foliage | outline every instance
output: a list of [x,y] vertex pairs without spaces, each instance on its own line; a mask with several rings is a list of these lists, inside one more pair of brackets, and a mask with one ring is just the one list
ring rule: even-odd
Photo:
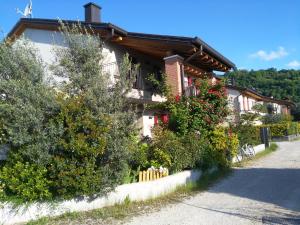
[[104,185],[101,181],[107,179],[106,174],[102,174],[101,168],[106,164],[99,164],[102,158],[106,147],[106,135],[109,131],[110,121],[106,118],[98,118],[92,115],[91,110],[87,108],[83,99],[85,98],[81,95],[68,98],[60,99],[61,110],[56,119],[56,122],[62,126],[64,131],[57,144],[57,148],[54,154],[50,165],[48,169],[51,180],[55,181],[52,185],[52,191],[57,195],[66,198],[70,198],[74,196],[85,195],[91,195],[96,193],[100,194]]
[[160,127],[156,127],[153,132],[154,133],[154,137],[153,141],[149,150],[149,160],[151,164],[155,164],[156,167],[161,166],[166,167],[172,172],[180,171],[181,170],[188,166],[188,158],[185,154],[185,149],[180,140],[176,135],[176,134],[169,130]]
[[215,126],[223,122],[229,112],[227,108],[227,100],[226,91],[224,87],[222,81],[214,84],[208,79],[196,80],[196,86],[198,90],[197,96],[193,97],[182,97],[176,96],[175,98],[169,99],[166,106],[169,110],[171,115],[170,118],[170,129],[180,134],[186,134],[190,132],[205,132],[205,130],[213,130]]
[[48,161],[50,157],[49,153],[55,146],[51,144],[56,138],[59,132],[51,124],[50,118],[57,113],[57,105],[55,101],[55,96],[54,91],[47,86],[43,80],[45,76],[43,65],[41,61],[36,54],[35,49],[25,41],[18,41],[13,47],[6,42],[0,43],[0,101],[1,141],[4,142],[3,135],[7,136],[5,142],[15,149],[20,149],[20,152],[26,160],[41,165],[45,165]]
[[[128,55],[125,55],[119,69],[119,76],[116,80],[109,74],[102,72],[102,58],[103,46],[99,37],[90,30],[83,27],[79,24],[72,26],[62,24],[62,31],[65,43],[70,48],[59,48],[55,49],[57,57],[55,64],[51,66],[53,76],[66,78],[64,82],[53,88],[44,80],[46,76],[41,61],[35,54],[33,48],[21,42],[13,47],[1,43],[0,50],[0,92],[1,96],[0,107],[1,135],[5,134],[5,142],[11,146],[10,156],[4,164],[1,181],[5,186],[5,194],[17,195],[24,200],[39,200],[54,197],[68,198],[85,195],[92,196],[109,192],[118,184],[122,183],[128,171],[128,147],[131,141],[130,136],[136,132],[134,122],[134,107],[125,95],[131,90],[138,67],[132,65]],[[9,175],[8,170],[17,171]],[[8,178],[12,178],[11,182]]]
[[50,176],[55,182],[53,188],[60,196],[67,198],[74,196],[102,194],[106,193],[122,182],[128,170],[127,160],[131,134],[135,132],[133,107],[126,96],[131,89],[138,70],[138,66],[132,66],[129,56],[125,55],[119,69],[118,79],[112,80],[111,75],[102,72],[103,44],[100,38],[90,30],[78,25],[69,26],[62,23],[62,33],[69,48],[56,49],[57,57],[57,62],[52,68],[55,75],[70,79],[61,89],[68,96],[62,98],[61,111],[58,117],[58,124],[63,124],[64,132],[58,143],[58,148],[54,155],[50,170]]
[[253,105],[251,109],[255,111],[257,113],[267,113],[267,106],[264,104],[255,103],[257,104]]
[[270,69],[254,71],[255,70],[246,71],[248,70],[241,70],[229,72],[225,74],[225,78],[233,78],[238,86],[245,87],[249,88],[249,87],[253,88],[257,91],[266,96],[273,96],[274,98],[281,99],[289,98],[295,102],[300,102],[300,70],[292,70],[294,69],[289,70],[283,69],[285,70],[277,70],[274,68],[270,68]]
[[291,113],[294,117],[294,118],[296,121],[300,121],[300,103],[296,103],[296,106],[292,108]]
[[6,136],[8,135],[6,135],[3,122],[0,120],[0,144],[3,144],[7,142],[7,137]]
[[154,73],[150,73],[152,74],[148,74],[147,80],[151,85],[154,92],[154,93],[159,94],[165,96],[169,96],[170,92],[170,87],[167,85],[166,78],[167,77],[166,74],[160,73],[158,74]]
[[253,145],[257,145],[261,143],[260,132],[260,128],[259,126],[255,126],[251,124],[243,124],[239,123],[241,124],[237,124],[234,126],[232,126],[232,130],[237,134],[239,141],[240,145],[249,144]]
[[276,114],[269,114],[265,115],[262,119],[262,122],[265,124],[272,124],[281,123],[290,122],[292,121],[292,117],[290,115]]
[[210,166],[226,167],[230,165],[232,157],[233,157],[237,154],[239,143],[237,135],[233,133],[232,132],[231,130],[225,131],[227,130],[223,127],[217,127],[217,128],[210,132],[209,138],[210,142],[210,147],[209,145],[211,155],[207,156],[212,158],[208,160],[212,165]]
[[282,122],[284,123],[272,124],[264,125],[270,128],[271,136],[276,137],[286,136],[289,135],[297,134],[299,133],[298,124],[297,122]]
[[131,145],[127,146],[129,147],[129,156],[130,154],[129,163],[130,167],[134,170],[144,170],[149,168],[150,167],[148,159],[149,146],[150,144],[145,140],[139,140],[141,139],[137,136],[133,136],[132,138]]
[[0,172],[0,181],[3,182],[2,187],[6,195],[16,195],[21,198],[28,201],[48,199],[51,198],[51,191],[50,193],[49,188],[51,181],[47,179],[46,174],[47,176],[47,169],[42,166],[34,164],[24,163],[19,161],[14,164],[9,164],[3,167]]

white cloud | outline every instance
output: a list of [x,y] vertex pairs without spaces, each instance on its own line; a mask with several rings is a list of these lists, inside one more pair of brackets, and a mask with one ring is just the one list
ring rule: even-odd
[[296,68],[300,67],[300,62],[296,60],[294,60],[290,62],[287,64],[287,66],[292,68]]
[[286,56],[288,53],[285,49],[284,47],[278,47],[278,50],[274,51],[267,52],[263,50],[260,50],[255,53],[251,54],[250,57],[254,58],[258,58],[265,61],[270,61],[272,60],[281,58]]

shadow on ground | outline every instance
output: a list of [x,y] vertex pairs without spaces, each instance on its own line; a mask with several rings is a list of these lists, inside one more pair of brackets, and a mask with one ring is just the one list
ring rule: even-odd
[[281,169],[269,168],[243,168],[239,169],[235,169],[233,175],[228,178],[210,189],[209,192],[216,193],[226,193],[231,195],[254,200],[267,203],[270,203],[289,210],[300,212],[300,169],[280,168]]

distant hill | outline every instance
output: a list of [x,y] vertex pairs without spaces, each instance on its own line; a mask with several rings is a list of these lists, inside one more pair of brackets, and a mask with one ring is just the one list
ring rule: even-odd
[[300,103],[300,70],[278,70],[272,68],[270,69],[253,71],[255,70],[246,71],[248,70],[241,70],[225,73],[224,77],[230,80],[234,80],[237,86],[245,87],[254,89],[260,93],[266,96],[272,96],[278,99],[284,99],[288,98],[296,103]]

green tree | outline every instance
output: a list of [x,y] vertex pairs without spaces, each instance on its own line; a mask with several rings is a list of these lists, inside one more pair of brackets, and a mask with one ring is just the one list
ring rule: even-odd
[[126,96],[132,87],[138,70],[138,66],[133,66],[127,54],[125,55],[119,69],[119,75],[117,79],[112,80],[111,74],[104,73],[102,67],[103,53],[103,43],[101,38],[88,29],[79,24],[71,26],[62,23],[61,31],[68,48],[56,48],[57,59],[56,63],[52,68],[54,74],[68,80],[60,89],[66,95],[61,98],[62,105],[58,123],[64,125],[64,133],[58,144],[58,150],[54,155],[54,162],[51,168],[51,178],[57,181],[53,189],[58,190],[58,194],[67,197],[77,196],[83,194],[89,195],[106,193],[123,181],[128,169],[128,147],[131,141],[131,135],[136,132],[134,123],[135,119],[134,107]]
[[0,117],[3,133],[7,136],[6,143],[10,145],[14,152],[22,155],[28,161],[33,162],[39,165],[44,165],[49,161],[50,153],[55,147],[53,144],[59,133],[56,127],[53,127],[51,123],[51,117],[56,114],[58,110],[58,106],[55,100],[55,92],[42,80],[45,76],[44,67],[41,61],[38,57],[34,48],[25,40],[16,42],[13,46],[4,41],[0,45]]

